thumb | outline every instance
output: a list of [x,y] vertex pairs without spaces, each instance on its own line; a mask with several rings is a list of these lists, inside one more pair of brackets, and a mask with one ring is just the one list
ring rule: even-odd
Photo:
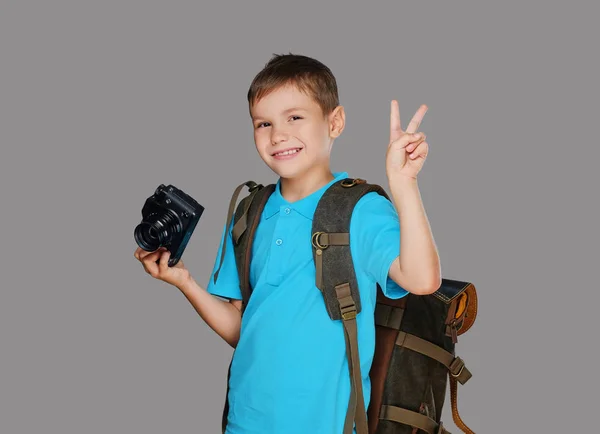
[[170,255],[170,251],[166,250],[162,254],[160,258],[159,269],[160,273],[165,273],[168,269],[168,262]]

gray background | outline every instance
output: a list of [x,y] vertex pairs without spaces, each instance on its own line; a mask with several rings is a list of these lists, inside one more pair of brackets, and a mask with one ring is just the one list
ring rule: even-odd
[[[2,2],[0,8],[1,271],[0,328],[0,433],[218,433],[231,349],[207,326],[177,289],[148,276],[134,256],[133,228],[140,222],[143,202],[160,183],[173,183],[207,207],[183,257],[196,280],[207,283],[233,187],[248,179],[271,183],[276,178],[256,154],[245,96],[251,80],[275,52],[311,55],[329,65],[336,76],[347,115],[347,129],[334,145],[333,168],[386,186],[385,154],[389,133],[389,100],[399,99],[403,128],[422,102],[430,106],[420,129],[426,133],[431,151],[419,176],[419,186],[441,258],[444,277],[473,281],[479,291],[480,307],[475,327],[459,339],[458,354],[465,359],[474,377],[458,391],[461,417],[478,433],[594,431],[598,384],[596,364],[598,281],[597,178],[598,72],[596,12],[582,3],[443,2],[432,4],[405,2],[352,6],[344,2],[99,2]],[[447,400],[443,421],[456,433]]]

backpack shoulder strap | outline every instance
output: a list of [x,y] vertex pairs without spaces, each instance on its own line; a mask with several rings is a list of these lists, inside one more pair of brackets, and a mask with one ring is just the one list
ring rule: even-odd
[[[365,194],[372,192],[376,192],[389,199],[384,189],[380,185],[370,184],[361,178],[354,179],[346,178],[331,185],[325,192],[319,201],[313,217],[312,234],[313,257],[315,262],[316,274],[316,285],[323,294],[329,316],[334,320],[342,319],[360,313],[361,307],[358,286],[351,256],[349,240],[350,221],[354,207]],[[348,293],[352,300],[348,299],[345,305],[341,306],[337,295],[339,291]]]
[[[232,233],[232,238],[242,297],[242,312],[244,311],[250,297],[252,290],[249,279],[249,274],[250,256],[254,234],[260,220],[261,215],[267,200],[274,190],[277,185],[269,183],[266,187],[253,181],[248,181],[239,185],[235,190],[230,201],[226,221],[228,226],[234,217]],[[224,259],[226,248],[226,243],[223,243],[223,247],[219,267],[215,273],[214,278],[216,282],[219,271]],[[249,194],[244,197],[236,207],[237,200],[241,191],[244,186],[248,186]]]
[[358,286],[350,249],[350,223],[353,210],[359,199],[369,192],[376,192],[388,198],[383,188],[374,184],[368,184],[365,180],[346,178],[331,185],[325,192],[318,203],[313,217],[312,234],[313,256],[316,272],[316,285],[323,294],[328,314],[332,320],[342,320],[344,330],[351,387],[351,393],[343,433],[352,434],[354,422],[356,422],[356,434],[368,434],[367,415],[364,403],[358,346],[356,315],[361,312],[361,305]]
[[255,191],[241,201],[235,212],[235,221],[233,231],[233,239],[235,255],[243,300],[242,311],[244,311],[252,293],[252,288],[250,284],[250,267],[252,247],[255,235],[256,229],[260,221],[264,207],[268,199],[275,189],[276,184],[269,184],[265,186],[259,185]]
[[[251,294],[251,287],[249,279],[250,254],[255,231],[266,202],[268,198],[275,188],[275,183],[264,186],[253,181],[247,181],[237,186],[231,198],[226,219],[226,228],[228,228],[233,218],[232,238],[237,269],[240,280],[240,287],[242,295],[242,314],[245,309]],[[225,396],[225,403],[222,415],[222,434],[226,432],[229,409],[229,403],[228,399],[231,368],[230,362],[227,378],[227,388]],[[244,185],[248,187],[249,193],[236,207],[237,200]],[[215,273],[214,279],[216,280],[225,255],[226,243],[223,243],[223,247],[219,267]]]

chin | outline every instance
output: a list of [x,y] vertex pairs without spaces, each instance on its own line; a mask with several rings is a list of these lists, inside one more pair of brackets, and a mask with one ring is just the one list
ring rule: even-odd
[[299,176],[303,173],[303,167],[299,165],[290,165],[287,167],[281,167],[284,166],[276,163],[269,165],[272,171],[278,175],[279,177],[284,178],[290,179],[295,178]]
[[299,175],[300,171],[296,169],[296,170],[288,168],[283,169],[275,167],[271,167],[271,168],[278,176],[282,178],[291,179],[296,177]]

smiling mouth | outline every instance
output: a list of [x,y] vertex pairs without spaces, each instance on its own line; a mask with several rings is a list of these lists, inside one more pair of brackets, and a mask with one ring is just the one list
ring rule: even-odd
[[277,153],[273,154],[272,155],[272,156],[277,157],[283,157],[287,156],[294,155],[301,151],[302,148],[296,148],[292,149]]

